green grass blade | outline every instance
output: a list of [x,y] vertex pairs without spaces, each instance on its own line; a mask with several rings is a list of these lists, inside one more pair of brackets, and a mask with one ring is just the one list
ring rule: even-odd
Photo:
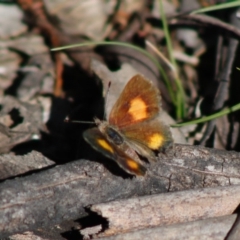
[[203,123],[221,117],[225,115],[227,115],[233,112],[240,110],[240,103],[237,104],[231,107],[225,109],[221,111],[208,116],[193,120],[186,122],[175,124],[174,124],[170,127],[181,127],[193,124]]
[[227,3],[223,3],[212,6],[199,9],[191,12],[191,14],[195,14],[208,12],[213,11],[225,9],[227,8],[238,7],[240,6],[240,1],[238,0],[236,1]]
[[[175,95],[174,103],[175,102],[177,103],[176,108],[176,115],[177,119],[179,119],[184,118],[185,114],[185,93],[180,80],[177,70],[174,73],[175,77],[174,77],[177,88]],[[173,50],[170,35],[166,17],[164,11],[163,7],[162,0],[159,0],[160,12],[160,14],[162,18],[163,28],[166,39],[167,47],[171,64],[173,65],[176,70],[177,68],[178,70],[176,61],[173,55]]]

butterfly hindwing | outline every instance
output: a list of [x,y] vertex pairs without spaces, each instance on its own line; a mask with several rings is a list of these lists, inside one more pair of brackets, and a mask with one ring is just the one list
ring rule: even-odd
[[130,126],[126,126],[125,128],[121,129],[121,132],[125,138],[125,141],[134,149],[141,155],[151,159],[153,159],[154,153],[153,155],[153,151],[162,151],[162,150],[167,148],[172,142],[172,136],[169,128],[157,118],[155,118],[155,119]]
[[84,139],[96,150],[100,152],[105,155],[105,156],[114,160],[115,160],[118,165],[127,172],[134,175],[144,176],[146,172],[146,168],[127,154],[121,149],[116,146],[115,146],[109,141],[106,138],[99,130],[98,128],[93,128],[85,131],[83,134]]

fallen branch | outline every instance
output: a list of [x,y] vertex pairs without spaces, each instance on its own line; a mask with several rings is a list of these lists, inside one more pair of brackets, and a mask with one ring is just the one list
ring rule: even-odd
[[[132,231],[138,229],[154,227],[194,221],[204,219],[218,217],[232,214],[238,207],[240,202],[240,189],[238,184],[234,186],[220,187],[182,191],[155,195],[129,199],[94,205],[90,208],[92,211],[107,219],[108,223],[108,229],[103,233],[99,235],[108,235],[117,234],[124,232]],[[190,237],[193,232],[191,230]]]
[[[117,172],[118,168],[111,160],[106,160],[106,168],[101,164],[84,160],[73,162],[59,166],[28,176],[14,179],[6,181],[0,184],[0,237],[2,237],[18,232],[34,229],[38,227],[50,226],[61,222],[68,219],[76,219],[87,215],[84,208],[88,205],[133,197],[186,189],[220,186],[227,186],[235,184],[240,184],[240,154],[236,152],[231,152],[220,150],[206,148],[198,146],[176,145],[173,152],[166,155],[160,155],[160,161],[148,165],[148,174],[143,178],[127,177],[123,178],[123,172]],[[106,169],[115,170],[115,175]]]
[[235,215],[226,216],[198,221],[191,222],[182,224],[177,224],[166,226],[144,229],[123,234],[109,237],[104,237],[100,240],[106,239],[107,240],[119,240],[117,239],[125,240],[132,239],[130,240],[147,239],[206,239],[211,240],[220,239],[224,239],[234,223],[237,216]]

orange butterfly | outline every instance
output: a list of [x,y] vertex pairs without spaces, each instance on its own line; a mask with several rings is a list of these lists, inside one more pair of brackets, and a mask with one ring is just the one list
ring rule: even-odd
[[156,160],[156,156],[155,151],[163,151],[173,143],[169,127],[159,120],[159,114],[161,110],[161,100],[158,89],[148,80],[141,75],[138,74],[131,78],[123,90],[113,107],[107,120],[108,121],[102,121],[96,118],[95,121],[97,127],[85,131],[83,135],[84,139],[95,149],[109,158],[115,160],[120,167],[130,174],[137,175],[145,175],[146,169],[142,164],[139,155],[151,160]]

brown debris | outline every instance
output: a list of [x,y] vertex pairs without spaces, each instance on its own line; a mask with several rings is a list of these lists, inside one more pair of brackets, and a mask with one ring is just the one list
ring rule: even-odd
[[[103,113],[103,99],[111,82],[105,113],[108,116],[114,103],[128,80],[135,74],[139,73],[144,75],[160,88],[164,108],[174,117],[177,111],[157,66],[149,57],[134,49],[121,46],[91,46],[64,50],[64,52],[51,52],[51,48],[94,40],[99,41],[111,40],[131,43],[148,51],[163,66],[175,97],[179,95],[173,74],[156,53],[147,48],[146,41],[150,42],[165,55],[169,55],[159,9],[159,1],[130,0],[124,1],[64,1],[18,0],[18,5],[1,3],[0,42],[0,153],[5,155],[0,156],[0,238],[21,239],[29,238],[36,239],[72,239],[74,234],[75,239],[105,237],[115,233],[109,239],[166,239],[206,238],[211,239],[238,239],[239,225],[238,207],[239,203],[238,189],[240,182],[240,154],[225,149],[239,150],[239,116],[235,113],[217,120],[206,129],[206,124],[185,128],[184,136],[179,129],[172,129],[175,145],[171,151],[159,155],[159,160],[155,163],[142,162],[147,169],[146,178],[136,178],[128,175],[120,170],[115,163],[96,154],[81,138],[83,132],[88,126],[81,124],[63,123],[64,117],[73,111],[73,120],[90,121],[96,116],[102,119]],[[164,10],[168,20],[173,55],[176,59],[179,78],[185,91],[185,101],[188,119],[207,115],[239,102],[239,71],[235,69],[239,54],[237,47],[240,35],[238,20],[233,22],[237,10],[232,9],[215,13],[192,15],[185,13],[207,4],[203,1],[183,1],[162,1]],[[196,146],[180,145],[176,143],[199,143],[201,137],[203,145],[224,149],[220,150]],[[176,122],[165,112],[159,116],[161,120],[171,124]],[[102,217],[90,211],[89,204],[93,210],[99,213]],[[76,162],[69,162],[77,159],[82,159]],[[220,1],[212,1],[215,5]],[[15,233],[23,234],[9,236]]]
[[0,121],[1,125],[0,132],[0,153],[5,153],[9,151],[13,146],[31,139],[34,135],[39,136],[39,131],[43,126],[41,114],[39,105],[32,105],[28,103],[21,102],[14,98],[9,96],[0,98],[0,103],[2,107],[0,114]]
[[[43,33],[47,35],[50,40],[52,44],[52,47],[59,47],[60,45],[59,39],[58,36],[60,34],[52,25],[48,20],[46,15],[46,11],[45,11],[43,2],[40,0],[19,0],[18,2],[19,4],[26,13],[30,15],[30,18],[34,21],[33,25],[36,25]],[[62,78],[63,68],[62,63],[59,52],[55,52],[54,54],[56,63],[56,82],[54,94],[57,96],[61,96],[62,94],[62,88],[63,82]]]

